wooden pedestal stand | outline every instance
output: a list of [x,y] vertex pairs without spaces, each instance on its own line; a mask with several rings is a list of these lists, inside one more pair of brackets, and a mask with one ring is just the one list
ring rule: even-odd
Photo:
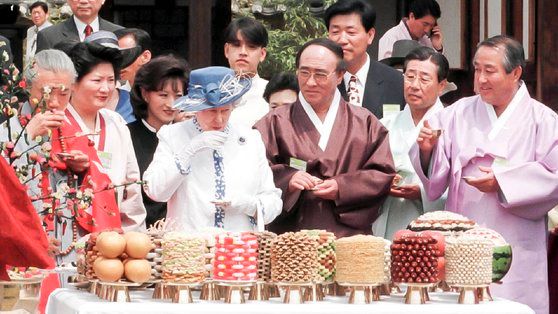
[[224,299],[226,303],[238,304],[245,303],[244,288],[249,288],[256,284],[256,282],[252,281],[247,282],[243,281],[222,281],[218,282],[219,286],[225,287]]
[[433,283],[423,283],[425,284],[417,283],[401,283],[401,285],[407,285],[407,290],[405,296],[405,304],[424,304],[430,300],[428,293],[429,288],[437,285],[437,283],[431,284]]
[[368,304],[374,301],[380,301],[380,290],[381,284],[377,283],[338,283],[339,286],[348,288],[350,293],[348,303],[353,304]]
[[482,301],[492,301],[492,297],[491,297],[489,289],[489,285],[450,285],[453,287],[457,288],[459,293],[458,304],[478,304]]
[[159,281],[155,281],[154,289],[153,293],[152,298],[156,300],[170,299],[171,297],[165,288],[164,282],[161,280],[157,280]]
[[31,311],[36,310],[36,306],[38,305],[40,288],[43,277],[23,279],[15,279],[11,281],[0,281],[0,311],[10,311],[13,309],[24,309],[27,311]]
[[249,299],[250,300],[262,301],[269,300],[270,295],[268,287],[266,283],[262,281],[258,281],[250,288]]
[[493,301],[493,298],[492,298],[489,285],[488,285],[481,287],[477,288],[477,292],[479,299],[480,302],[486,302]]
[[220,300],[221,299],[221,295],[219,287],[216,284],[213,280],[209,279],[203,283],[201,292],[200,297],[201,300],[212,301]]
[[104,300],[112,302],[130,302],[129,287],[138,287],[142,285],[140,283],[126,282],[107,282],[97,281],[95,291],[98,297]]
[[279,289],[279,287],[275,284],[267,281],[266,286],[269,293],[269,298],[279,298],[281,297]]
[[163,295],[170,296],[171,301],[174,303],[182,303],[180,304],[189,303],[193,303],[193,299],[191,291],[194,288],[200,286],[200,283],[192,283],[170,282],[164,282]]
[[277,286],[285,290],[283,301],[283,303],[287,303],[291,304],[300,303],[298,304],[304,303],[304,289],[313,285],[311,282],[297,282],[299,283],[291,282],[277,282]]
[[318,283],[314,283],[304,289],[303,296],[304,301],[307,302],[314,302],[323,301],[324,297],[325,297],[324,290],[324,286],[330,283],[324,283],[320,282]]

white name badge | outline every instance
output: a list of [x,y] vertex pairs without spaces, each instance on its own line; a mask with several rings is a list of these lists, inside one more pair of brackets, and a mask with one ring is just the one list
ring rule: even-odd
[[98,151],[97,154],[104,169],[111,169],[112,158],[112,154],[109,152]]
[[306,172],[307,164],[307,162],[302,160],[291,157],[290,159],[289,166],[295,169]]
[[504,169],[509,167],[510,165],[508,160],[504,158],[496,157],[493,162],[492,164],[492,168],[495,169]]
[[383,116],[384,118],[393,116],[399,113],[400,111],[400,105],[398,104],[384,104],[383,107]]

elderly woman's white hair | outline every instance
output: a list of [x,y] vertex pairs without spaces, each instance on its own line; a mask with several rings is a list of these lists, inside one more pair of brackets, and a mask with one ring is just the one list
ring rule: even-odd
[[37,77],[38,69],[55,73],[67,73],[71,75],[73,80],[75,81],[77,74],[73,63],[66,53],[60,50],[50,49],[39,51],[36,55],[35,55],[31,64],[25,70],[23,74],[25,81],[32,83]]

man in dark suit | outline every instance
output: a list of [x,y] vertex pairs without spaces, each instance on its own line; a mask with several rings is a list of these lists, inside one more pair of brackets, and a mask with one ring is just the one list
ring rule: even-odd
[[80,42],[84,41],[85,37],[96,31],[103,30],[113,32],[124,27],[109,22],[99,17],[98,13],[105,0],[70,0],[68,3],[74,15],[67,20],[61,23],[40,31],[37,36],[37,52],[46,49],[54,48],[58,43],[71,41]]
[[403,78],[402,73],[386,65],[370,59],[367,49],[374,39],[375,31],[374,26],[376,17],[376,13],[371,4],[365,0],[340,0],[328,7],[324,18],[328,31],[328,38],[342,46],[347,69],[342,82],[338,87],[346,101],[354,105],[364,107],[371,111],[376,117],[380,118],[389,113],[395,113],[404,108],[405,104],[403,93]]

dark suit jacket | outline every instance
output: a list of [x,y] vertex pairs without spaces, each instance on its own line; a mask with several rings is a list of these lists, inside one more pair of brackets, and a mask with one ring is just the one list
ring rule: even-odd
[[[52,49],[57,44],[61,42],[68,42],[72,41],[79,42],[80,40],[77,28],[75,24],[73,16],[63,22],[44,29],[39,32],[37,36],[37,47],[36,51],[38,52],[45,49]],[[115,30],[123,28],[122,26],[114,24],[99,17],[99,29],[102,30],[114,32]]]
[[[362,105],[374,114],[380,120],[383,116],[383,104],[399,104],[402,111],[406,103],[403,94],[403,77],[402,73],[384,64],[374,60],[370,60],[370,66],[367,77]],[[347,102],[348,100],[347,92],[344,81],[338,87],[342,96]]]

